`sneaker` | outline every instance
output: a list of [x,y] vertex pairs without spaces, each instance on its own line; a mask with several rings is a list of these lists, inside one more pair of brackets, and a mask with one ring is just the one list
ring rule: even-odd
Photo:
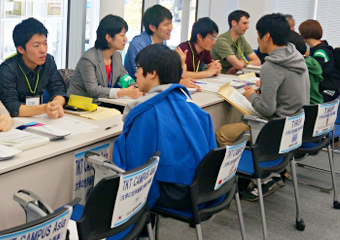
[[259,198],[258,190],[256,186],[251,182],[248,188],[245,190],[241,192],[240,193],[243,198],[248,201],[257,201]]
[[274,181],[273,178],[272,179],[267,182],[268,183],[264,183],[260,186],[262,186],[262,189],[263,197],[267,196],[271,194],[280,188],[279,184]]
[[[277,190],[282,186],[284,186],[284,184],[281,178],[277,177],[274,178],[278,178],[277,181],[277,182],[272,179],[266,182],[261,184],[262,189],[263,197],[267,196],[273,193]],[[250,201],[256,201],[259,199],[259,195],[258,188],[252,183],[251,183],[249,188],[241,193],[242,196],[245,200]],[[280,178],[281,180],[281,181],[279,180]]]
[[[283,178],[279,177],[274,177],[272,178],[275,183],[280,187],[284,187],[285,185]],[[285,176],[287,173],[289,178],[289,175],[286,171]]]

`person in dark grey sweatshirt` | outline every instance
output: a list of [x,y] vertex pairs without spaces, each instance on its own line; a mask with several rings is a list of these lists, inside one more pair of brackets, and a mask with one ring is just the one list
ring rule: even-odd
[[[278,117],[290,116],[298,112],[304,105],[308,105],[310,100],[310,84],[307,66],[303,57],[296,49],[292,43],[288,43],[288,39],[290,31],[289,25],[282,14],[270,14],[262,17],[258,22],[256,26],[258,33],[258,43],[261,52],[270,54],[265,58],[265,62],[261,68],[261,74],[260,89],[261,93],[255,91],[254,87],[245,87],[246,91],[244,93],[245,97],[251,102],[254,109],[264,117],[268,119]],[[236,123],[223,126],[216,131],[216,137],[219,145],[221,146],[233,143],[238,136],[245,130],[250,128],[243,123]]]
[[[290,31],[290,27],[282,14],[269,14],[262,17],[257,23],[256,28],[258,32],[258,40],[259,48],[262,53],[267,53],[270,55],[265,58],[265,62],[261,68],[260,93],[250,86],[245,87],[244,95],[249,100],[256,111],[266,118],[283,117],[293,115],[299,111],[304,105],[308,105],[310,100],[310,84],[307,66],[303,57],[296,49],[292,43],[288,43],[288,38]],[[235,123],[223,126],[216,131],[216,138],[219,145],[226,145],[234,142],[239,135],[244,131],[250,129],[245,123]],[[262,184],[262,190],[263,196],[267,196],[277,190],[281,186],[285,186],[281,178],[282,177],[272,176]],[[248,189],[241,191],[248,182],[243,181],[243,186],[238,185],[244,199],[251,201],[256,201],[259,197],[257,186],[253,184],[249,185]]]

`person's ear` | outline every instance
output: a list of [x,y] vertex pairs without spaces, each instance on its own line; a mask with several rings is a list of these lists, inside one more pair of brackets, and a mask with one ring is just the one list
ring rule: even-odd
[[232,26],[233,27],[237,25],[237,24],[236,20],[232,20],[231,22]]
[[156,71],[155,70],[151,73],[148,73],[151,79],[155,79],[158,75]]
[[201,34],[197,34],[197,41],[203,41],[202,35]]
[[16,46],[17,51],[21,54],[24,54],[26,52],[22,46],[18,46],[17,48]]
[[108,44],[110,42],[111,38],[111,37],[108,33],[107,35],[106,33],[105,38]]
[[269,32],[265,34],[264,37],[265,41],[270,41],[268,40],[272,37],[271,36]]
[[157,29],[154,25],[150,24],[149,23],[149,28],[153,33],[156,32]]

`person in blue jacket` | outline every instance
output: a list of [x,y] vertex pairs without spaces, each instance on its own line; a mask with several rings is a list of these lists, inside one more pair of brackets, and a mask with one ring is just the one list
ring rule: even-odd
[[181,77],[181,61],[178,54],[162,44],[154,44],[143,49],[136,57],[136,76],[139,89],[146,94],[125,107],[123,115],[124,126],[122,134],[114,141],[113,161],[120,167],[126,170],[132,169],[144,164],[155,151],[161,151],[159,166],[153,183],[151,187],[148,199],[150,208],[156,203],[162,206],[180,210],[189,208],[189,200],[188,191],[186,186],[190,185],[197,167],[204,155],[217,146],[210,115],[193,103],[186,88],[178,83]]

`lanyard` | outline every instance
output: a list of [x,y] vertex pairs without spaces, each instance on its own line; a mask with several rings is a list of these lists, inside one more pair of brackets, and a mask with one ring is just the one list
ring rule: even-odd
[[29,89],[32,94],[35,94],[37,89],[38,83],[40,79],[40,69],[37,74],[36,83],[34,89],[34,90],[33,92],[30,84],[26,75],[22,69],[22,68],[18,62],[18,65],[25,78]]
[[198,72],[200,64],[200,59],[198,62],[197,69],[195,66],[195,55],[192,48],[190,41],[188,41],[188,43],[192,53],[192,59],[193,57],[192,63],[193,61],[193,66],[194,72]]
[[250,63],[249,62],[246,58],[241,50],[238,45],[239,44],[235,44],[237,43],[232,39],[234,38],[231,37],[233,44],[237,49],[239,53],[240,53],[246,64]]

